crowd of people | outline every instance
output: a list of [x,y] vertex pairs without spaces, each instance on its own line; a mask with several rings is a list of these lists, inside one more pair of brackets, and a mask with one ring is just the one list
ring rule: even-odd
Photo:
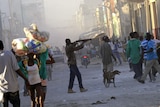
[[[159,72],[160,68],[159,61],[160,63],[160,52],[159,45],[160,47],[160,42],[157,38],[156,40],[151,33],[146,33],[145,35],[141,36],[139,36],[138,32],[132,32],[129,34],[129,38],[127,42],[122,45],[123,44],[119,44],[118,40],[111,41],[106,34],[102,39],[104,41],[101,46],[100,49],[100,53],[102,60],[103,65],[103,69],[107,69],[104,71],[113,71],[113,64],[114,66],[113,60],[120,65],[121,65],[123,59],[124,62],[128,61],[130,71],[134,71],[135,75],[132,77],[135,79],[139,82],[141,83],[145,83],[145,79],[149,73],[150,81],[155,81],[156,79],[156,73]],[[119,50],[122,46],[123,48],[121,51],[119,51]]]
[[[53,56],[48,52],[48,48],[45,52],[38,54],[36,54],[32,52],[27,53],[27,55],[22,57],[18,59],[16,59],[14,51],[9,51],[3,50],[4,48],[3,42],[1,40],[0,43],[0,67],[1,71],[0,78],[0,82],[2,82],[0,86],[0,93],[2,93],[2,99],[0,99],[1,101],[2,107],[8,107],[9,105],[9,100],[13,106],[14,107],[20,107],[19,89],[18,85],[17,74],[18,74],[25,80],[24,89],[24,95],[30,95],[31,99],[31,107],[44,107],[44,103],[47,90],[47,70],[51,68],[46,67],[48,66],[46,65],[51,64],[55,63]],[[2,83],[5,79],[6,83]]]
[[[32,52],[28,52],[25,56],[17,57],[17,56],[13,49],[8,51],[4,50],[4,46],[2,41],[0,39],[0,101],[2,107],[8,107],[9,102],[15,107],[20,107],[19,89],[18,85],[17,74],[24,79],[24,96],[30,95],[31,101],[31,107],[44,107],[44,103],[46,95],[47,89],[47,79],[52,80],[51,74],[52,70],[53,63],[55,63],[54,57],[52,51],[48,48],[44,52],[38,53]],[[114,70],[114,62],[118,63],[120,67],[123,61],[125,62],[128,61],[130,69],[134,71],[135,75],[132,77],[141,83],[144,83],[147,76],[149,73],[151,81],[156,81],[156,74],[160,69],[160,41],[153,38],[153,35],[147,32],[145,36],[141,36],[136,32],[132,32],[129,34],[129,38],[126,43],[122,43],[117,40],[111,41],[109,37],[105,33],[102,38],[102,42],[97,51],[99,51],[99,56],[102,60],[103,67],[103,71],[110,72]],[[65,39],[66,45],[64,48],[65,53],[67,57],[67,63],[70,70],[70,75],[68,89],[67,93],[76,93],[73,88],[75,77],[78,79],[79,87],[80,92],[84,92],[88,91],[83,85],[82,78],[81,74],[77,66],[77,62],[76,57],[77,59],[75,52],[80,50],[84,54],[88,54],[88,50],[85,44],[88,40],[71,42],[70,38]],[[142,67],[144,63],[144,68]]]
[[20,102],[19,89],[18,78],[17,74],[23,78],[24,80],[24,96],[28,96],[29,94],[31,101],[31,107],[44,107],[44,103],[47,91],[47,79],[51,80],[51,77],[48,77],[48,75],[51,71],[52,70],[51,65],[55,62],[52,54],[49,47],[42,42],[44,42],[48,40],[49,33],[41,31],[43,32],[38,31],[36,24],[32,24],[32,29],[30,28],[24,28],[24,31],[26,35],[26,38],[21,39],[21,38],[14,39],[12,42],[12,49],[7,51],[8,50],[4,50],[4,46],[2,40],[0,40],[0,102],[2,107],[9,107],[9,101],[13,106],[14,107],[19,107],[21,106]]

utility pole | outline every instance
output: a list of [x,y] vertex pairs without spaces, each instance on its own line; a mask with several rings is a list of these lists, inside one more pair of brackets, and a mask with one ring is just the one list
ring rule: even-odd
[[1,10],[0,12],[0,40],[2,40],[2,25],[1,14]]
[[22,22],[22,26],[21,24],[22,28],[25,26],[24,19],[23,6],[22,7],[23,3],[22,5],[22,0],[20,0],[20,6],[22,19],[21,18]]

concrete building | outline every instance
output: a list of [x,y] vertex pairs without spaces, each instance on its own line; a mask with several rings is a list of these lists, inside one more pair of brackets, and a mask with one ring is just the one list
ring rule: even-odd
[[118,39],[124,40],[125,37],[126,39],[128,35],[131,30],[130,16],[129,5],[127,1],[123,0],[104,0],[103,4],[104,4],[106,15],[106,20],[107,18],[106,23],[108,23],[104,26],[106,26],[106,29],[108,29],[106,33],[111,37],[109,38]]
[[11,44],[12,40],[16,38],[25,37],[23,30],[24,26],[28,26],[27,27],[32,23],[36,23],[40,26],[43,26],[45,21],[44,14],[44,5],[43,0],[13,0],[0,0],[0,7],[1,25],[2,33],[1,38],[4,42],[6,49],[11,49]]
[[132,18],[131,16],[132,21],[131,24],[132,22],[132,27],[133,31],[137,31],[142,34],[146,33],[147,32],[151,32],[154,36],[154,38],[159,38],[160,36],[160,23],[159,18],[160,20],[160,13],[159,15],[160,10],[159,3],[160,5],[160,1],[158,0],[142,0],[138,1],[134,0],[133,1],[131,0],[127,0],[130,2],[132,14],[131,13]]
[[[96,7],[95,12],[96,19],[93,16],[90,20],[97,20],[95,21],[94,22],[94,26],[97,26],[97,28],[101,28],[100,30],[104,32],[111,38],[119,38],[123,40],[123,39],[128,37],[129,33],[132,31],[137,31],[140,35],[144,35],[147,32],[151,32],[154,36],[156,38],[160,38],[160,22],[159,20],[160,18],[159,10],[160,11],[159,3],[160,5],[160,0],[103,0],[102,3],[97,4],[97,7],[95,6]],[[85,29],[86,23],[83,18],[83,20],[80,21],[84,22],[82,24]],[[89,14],[86,15],[83,15],[82,13],[81,17],[85,17]],[[88,33],[92,34],[91,32]]]
[[44,1],[42,0],[22,0],[22,8],[23,14],[22,12],[24,26],[28,26],[32,23],[35,23],[40,27],[45,25],[45,20],[44,5]]
[[11,42],[13,39],[14,38],[20,37],[23,34],[22,29],[22,19],[21,12],[22,14],[21,7],[21,1],[19,0],[14,0],[16,1],[10,0],[0,0],[0,11],[1,21],[2,33],[2,37],[1,37],[4,42],[5,46],[7,49],[11,49]]
[[[89,13],[84,14],[80,14],[80,15],[82,19],[83,20],[79,20],[84,23],[79,24],[83,26],[80,26],[85,29],[90,25],[89,27],[94,26],[96,32],[94,32],[91,30],[83,35],[87,35],[86,36],[95,34],[104,32],[111,38],[119,38],[123,40],[123,39],[127,37],[130,31],[132,30],[130,21],[130,17],[129,4],[127,1],[123,0],[104,0],[99,3],[95,3],[97,4],[92,8],[94,8],[92,14],[94,14],[95,15],[91,17],[91,15],[86,21],[92,21],[92,24],[90,23],[85,22],[85,18],[83,18],[89,16]],[[85,4],[87,8],[89,3],[90,2],[88,2]],[[85,12],[87,12],[86,9],[83,8]]]
[[81,32],[84,32],[79,36],[84,36],[84,37],[88,35],[88,36],[94,34],[95,34],[95,30],[96,30],[98,26],[97,25],[96,10],[97,7],[101,5],[102,1],[100,0],[84,0],[84,3],[79,6],[79,10],[78,10],[76,15],[77,25],[79,25],[79,30],[80,28]]

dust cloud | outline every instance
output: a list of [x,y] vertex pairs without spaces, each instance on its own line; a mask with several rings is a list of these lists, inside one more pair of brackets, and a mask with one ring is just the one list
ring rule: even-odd
[[65,38],[71,38],[72,42],[73,41],[79,38],[79,35],[80,33],[76,27],[75,20],[75,16],[76,12],[78,9],[80,4],[83,3],[81,0],[66,0],[68,1],[60,0],[44,0],[45,16],[46,23],[47,29],[50,33],[50,38],[48,42],[46,42],[52,46],[57,46],[61,48],[64,44],[65,46]]

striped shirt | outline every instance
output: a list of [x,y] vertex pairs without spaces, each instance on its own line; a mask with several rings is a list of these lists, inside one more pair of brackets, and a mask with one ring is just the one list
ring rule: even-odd
[[[140,46],[143,48],[144,52],[147,50],[147,46],[148,42],[147,40],[144,40],[142,41]],[[147,54],[145,52],[143,57],[146,61],[147,58]]]

